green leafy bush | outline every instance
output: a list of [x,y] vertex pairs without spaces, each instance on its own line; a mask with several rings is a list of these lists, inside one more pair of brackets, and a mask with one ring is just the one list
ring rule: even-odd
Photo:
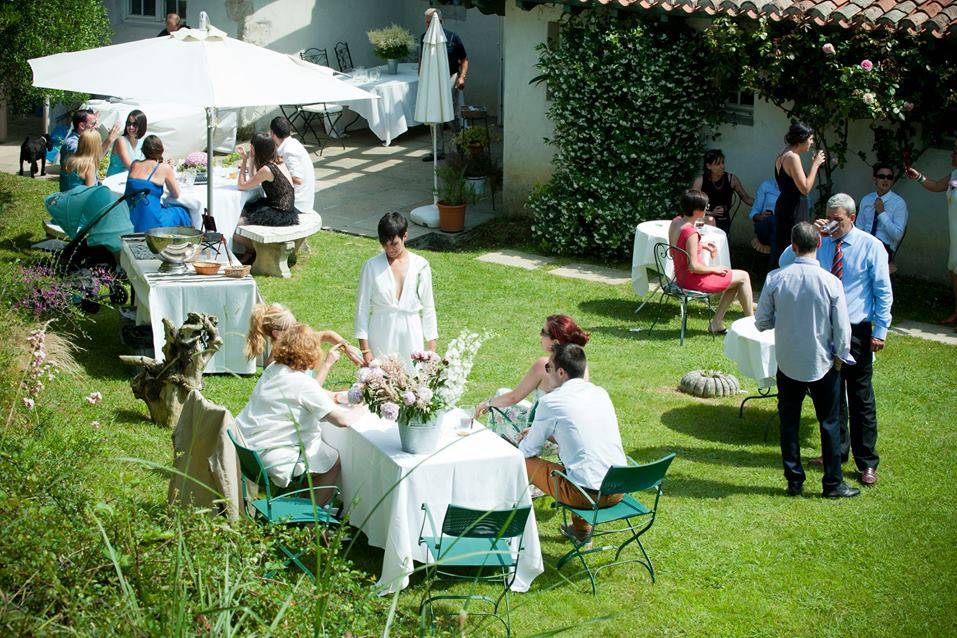
[[637,16],[616,17],[604,11],[594,10],[564,17],[557,42],[539,46],[541,79],[547,83],[552,100],[546,115],[554,122],[554,173],[549,182],[534,191],[527,204],[534,214],[533,237],[549,253],[625,257],[629,252],[636,222],[675,215],[678,197],[691,181],[703,151],[700,135],[704,127],[721,119],[722,94],[715,91],[707,78],[713,77],[698,36],[681,22],[664,23]]

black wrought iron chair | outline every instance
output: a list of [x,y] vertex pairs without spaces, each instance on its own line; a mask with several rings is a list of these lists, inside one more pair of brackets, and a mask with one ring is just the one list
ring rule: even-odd
[[329,59],[327,49],[323,48],[322,49],[313,47],[306,50],[300,53],[300,58],[314,64],[329,67]]
[[[657,293],[653,293],[638,309],[639,312],[648,301],[652,300],[655,294],[659,294],[661,300],[665,297],[672,297],[678,300],[681,314],[680,346],[683,342],[687,324],[687,304],[689,300],[695,300],[704,301],[708,304],[709,314],[713,315],[714,310],[712,307],[710,294],[702,292],[684,289],[677,282],[676,274],[668,275],[667,270],[668,262],[672,261],[672,273],[673,269],[672,251],[679,252],[685,255],[686,259],[690,259],[688,253],[681,248],[673,247],[666,243],[660,242],[654,246],[654,253],[659,289]],[[658,321],[657,315],[648,331],[653,330]],[[715,337],[714,332],[711,339]]]
[[348,43],[344,42],[337,42],[334,47],[334,50],[339,68],[340,71],[344,73],[350,73],[354,68]]
[[[281,105],[280,109],[301,140],[305,140],[310,132],[315,139],[321,156],[324,149],[325,141],[331,138],[331,133],[345,111],[343,106],[325,103],[317,103],[308,105]],[[310,63],[328,67],[329,63],[327,49],[310,48],[300,53],[301,59]],[[317,121],[321,122],[326,132],[326,136],[321,136],[313,126]],[[340,142],[344,150],[345,146],[340,136]]]

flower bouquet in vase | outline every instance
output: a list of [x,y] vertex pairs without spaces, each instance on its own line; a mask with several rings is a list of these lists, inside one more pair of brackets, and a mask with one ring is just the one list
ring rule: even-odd
[[358,370],[356,381],[347,393],[351,404],[363,403],[373,412],[383,418],[397,423],[403,451],[414,454],[423,454],[435,451],[440,437],[440,425],[442,414],[455,406],[463,394],[475,355],[487,336],[465,330],[450,343],[443,358],[434,352],[422,351],[413,353],[411,365],[407,365],[396,354],[376,359]]
[[375,55],[381,59],[386,61],[389,74],[396,75],[398,67],[398,61],[407,57],[416,45],[413,35],[407,30],[400,26],[394,24],[388,27],[372,30],[367,33],[370,42],[373,46]]
[[188,184],[199,183],[205,183],[208,178],[208,158],[207,153],[200,151],[189,153],[178,168],[180,174],[184,176],[184,182]]

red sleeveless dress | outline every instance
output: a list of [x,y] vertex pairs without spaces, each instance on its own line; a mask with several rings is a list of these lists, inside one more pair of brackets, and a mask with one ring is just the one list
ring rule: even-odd
[[[699,274],[690,272],[688,260],[682,252],[671,250],[674,263],[677,283],[684,289],[708,293],[719,293],[725,291],[730,285],[732,281],[732,275],[730,269],[723,275],[715,273]],[[693,235],[698,235],[698,251],[699,262],[702,250],[700,234],[691,223],[686,223],[682,227],[676,243],[677,247],[687,252],[687,239]]]

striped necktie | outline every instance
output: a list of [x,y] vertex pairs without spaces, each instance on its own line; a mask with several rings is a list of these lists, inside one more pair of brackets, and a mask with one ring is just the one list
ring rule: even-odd
[[835,243],[834,255],[832,264],[831,273],[839,279],[842,279],[843,273],[843,257],[842,246],[843,240],[838,238]]

